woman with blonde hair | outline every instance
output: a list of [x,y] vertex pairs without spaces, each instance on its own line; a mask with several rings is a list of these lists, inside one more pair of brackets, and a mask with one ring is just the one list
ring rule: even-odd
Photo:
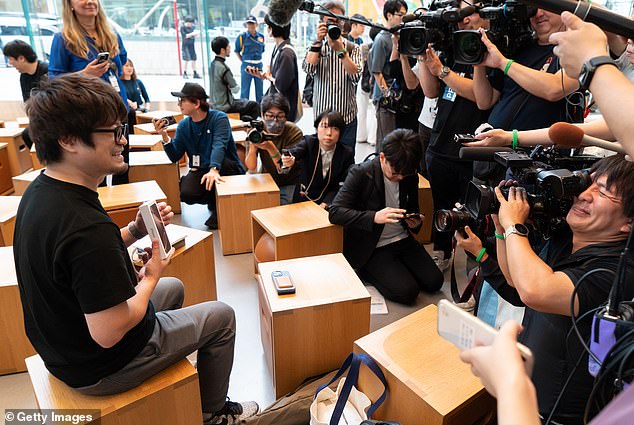
[[[120,76],[124,65],[127,61],[127,54],[120,36],[110,27],[105,13],[98,0],[62,0],[62,13],[63,27],[62,32],[54,34],[49,60],[49,78],[53,79],[59,75],[67,73],[80,72],[100,78],[114,87],[119,93],[124,104],[128,109],[127,96],[124,87],[121,83]],[[127,173],[113,177],[114,184],[127,182]],[[128,163],[128,144],[123,154]]]

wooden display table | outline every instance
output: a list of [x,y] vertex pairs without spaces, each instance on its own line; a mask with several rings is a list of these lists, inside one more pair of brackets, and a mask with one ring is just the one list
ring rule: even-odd
[[32,166],[33,170],[38,170],[44,168],[44,166],[39,160],[37,157],[36,148],[35,149],[35,144],[33,144],[30,150],[30,154],[32,162]]
[[17,123],[20,128],[25,128],[29,126],[29,122],[30,122],[28,117],[17,117],[16,120]]
[[128,143],[130,148],[130,152],[141,151],[163,151],[161,140],[162,141],[161,135],[137,134],[130,134],[128,138]]
[[14,190],[14,195],[23,195],[25,191],[32,181],[44,171],[44,169],[37,169],[39,170],[34,170],[26,172],[22,174],[12,177],[12,182]]
[[270,174],[251,174],[222,177],[225,181],[216,185],[217,210],[221,244],[223,255],[251,252],[252,248],[252,229],[250,221],[251,211],[270,207],[279,206],[280,200],[279,189]]
[[433,200],[429,181],[419,174],[418,175],[418,199],[419,209],[422,214],[424,214],[423,224],[421,229],[418,234],[414,235],[416,240],[422,243],[430,243],[431,240],[434,216]]
[[0,143],[0,195],[8,194],[13,192],[13,187],[11,170],[9,160],[8,143]]
[[166,195],[168,203],[176,214],[181,214],[179,182],[179,169],[177,163],[172,163],[164,151],[131,152],[130,151],[129,162],[129,182],[139,182],[151,180],[155,180]]
[[139,206],[144,202],[148,200],[167,201],[166,196],[157,183],[153,181],[138,182],[108,187],[99,187],[98,190],[100,202],[111,218],[119,227],[125,226],[131,221],[135,219]]
[[[269,233],[275,242],[275,260],[280,260],[343,252],[343,227],[329,223],[327,211],[310,201],[259,210],[251,211],[252,235],[252,248],[254,248],[261,236],[265,233]],[[257,273],[257,263],[254,256],[255,269]]]
[[53,409],[59,414],[61,409],[84,409],[102,416],[96,421],[79,421],[78,424],[123,425],[149,424],[158,425],[189,424],[202,424],[202,412],[197,371],[186,359],[180,361],[148,379],[137,387],[126,392],[108,396],[86,396],[74,390],[49,373],[39,355],[27,358],[28,370],[39,410]]
[[139,124],[152,123],[152,119],[165,117],[169,116],[173,116],[178,123],[183,119],[183,115],[180,111],[157,110],[154,111],[142,112],[137,112],[136,115],[137,123]]
[[24,142],[22,138],[23,128],[0,128],[0,142],[8,144],[8,158],[12,176],[17,176],[32,168],[32,163],[29,149]]
[[0,246],[9,246],[13,245],[15,223],[18,207],[21,200],[21,196],[0,196]]
[[[342,254],[327,255],[259,264],[259,295],[261,337],[267,363],[273,376],[276,398],[293,390],[306,378],[338,368],[351,350],[354,340],[368,333],[370,324],[370,295]],[[289,272],[296,287],[296,294],[278,296],[272,281],[271,272],[284,269]]]
[[[149,123],[141,124],[137,124],[134,126],[135,134],[144,135],[159,135],[159,132],[155,130],[154,126],[151,122]],[[178,124],[174,124],[167,127],[167,130],[169,137],[173,138],[175,134]]]
[[[389,393],[386,400],[373,416],[373,419],[396,421],[408,425],[430,425],[443,424],[468,425],[478,423],[488,423],[487,418],[495,413],[495,401],[486,391],[478,378],[471,373],[470,366],[459,360],[459,350],[437,334],[437,306],[431,305],[354,342],[354,352],[366,352],[377,362],[384,372],[388,383]],[[383,389],[377,378],[366,368],[362,366],[357,387],[372,400],[376,400]]]
[[[184,306],[187,306],[208,301],[213,301],[217,299],[215,272],[213,240],[213,234],[209,232],[171,224],[167,226],[168,235],[177,234],[186,235],[184,245],[180,245],[175,251],[170,263],[161,275],[179,278],[185,286],[185,293]],[[145,248],[151,246],[150,238],[146,237],[134,243],[131,247]]]
[[0,247],[0,348],[0,375],[25,371],[26,367],[24,359],[36,353],[26,336],[23,315],[14,262],[13,247]]

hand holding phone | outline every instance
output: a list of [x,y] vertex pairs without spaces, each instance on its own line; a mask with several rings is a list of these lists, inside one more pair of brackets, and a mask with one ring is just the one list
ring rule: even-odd
[[97,63],[100,64],[101,64],[108,61],[109,59],[109,52],[102,52],[97,54]]
[[282,149],[281,152],[281,156],[280,161],[281,163],[280,174],[288,174],[290,171],[292,166],[287,163],[286,166],[284,160],[285,156],[286,158],[290,157],[290,154],[288,149]]
[[171,125],[176,124],[177,122],[174,116],[167,116],[160,119],[166,124],[163,126],[167,127]]
[[470,134],[455,134],[454,139],[455,142],[460,144],[480,141],[480,139],[477,139],[474,135]]

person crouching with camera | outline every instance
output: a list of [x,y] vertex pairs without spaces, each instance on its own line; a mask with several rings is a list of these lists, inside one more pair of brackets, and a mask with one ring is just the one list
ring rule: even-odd
[[430,293],[440,290],[443,283],[443,275],[425,249],[413,238],[412,233],[420,231],[423,217],[420,213],[418,201],[418,177],[416,172],[422,153],[422,148],[417,134],[410,130],[398,129],[388,134],[384,139],[381,153],[370,161],[366,161],[352,168],[329,210],[330,223],[344,226],[344,256],[361,277],[374,285],[387,299],[404,304],[414,304],[421,289]]
[[295,201],[313,201],[323,208],[327,209],[335,197],[347,175],[349,167],[354,164],[354,155],[352,149],[342,143],[341,136],[344,132],[345,124],[343,116],[338,112],[327,110],[317,116],[314,123],[317,133],[313,135],[307,135],[294,147],[282,155],[282,163],[283,167],[297,168],[301,169],[299,179],[299,190],[295,197]]
[[283,167],[281,157],[282,153],[298,144],[304,134],[294,123],[286,121],[291,108],[288,101],[281,93],[265,95],[260,105],[263,123],[262,141],[258,143],[250,142],[245,162],[250,173],[257,173],[257,159],[260,158],[261,164],[260,172],[270,174],[280,190],[280,205],[285,205],[291,203],[295,192],[299,177],[299,168]]
[[172,162],[177,162],[184,154],[188,155],[190,171],[180,179],[180,191],[181,201],[190,204],[206,204],[212,215],[204,224],[211,229],[217,229],[216,201],[213,189],[215,184],[223,181],[221,176],[243,174],[245,170],[238,156],[228,117],[224,112],[211,110],[207,101],[208,97],[203,87],[195,83],[186,83],[180,92],[170,92],[173,96],[177,97],[180,110],[187,117],[179,122],[173,140],[168,134],[166,129],[168,122],[163,118],[153,120],[154,127],[161,134],[164,151]]
[[[524,329],[519,340],[533,351],[535,362],[532,379],[536,388],[540,415],[546,419],[555,408],[552,423],[584,424],[584,410],[593,385],[593,378],[588,371],[588,355],[576,337],[567,337],[572,330],[571,313],[575,319],[595,309],[607,301],[621,253],[626,246],[626,240],[631,230],[634,217],[634,164],[620,154],[605,158],[595,163],[591,170],[591,184],[576,197],[566,217],[567,226],[562,231],[553,233],[547,246],[538,256],[531,247],[525,223],[529,217],[530,207],[526,190],[521,187],[510,187],[506,199],[499,187],[494,190],[500,203],[498,217],[495,221],[498,263],[509,285],[515,288],[521,299],[527,306],[523,322]],[[589,315],[577,321],[577,327],[584,342],[590,339],[593,317]],[[477,237],[472,232],[466,240],[456,233],[458,244],[466,248],[477,246]],[[626,276],[631,276],[634,271],[634,260],[628,252],[626,259]],[[623,300],[630,300],[634,295],[634,285],[624,285]],[[482,256],[483,276],[487,280],[486,257]],[[576,293],[573,312],[571,312],[571,298]]]

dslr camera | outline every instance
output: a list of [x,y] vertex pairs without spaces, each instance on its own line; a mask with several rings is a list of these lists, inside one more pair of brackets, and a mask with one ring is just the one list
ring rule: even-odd
[[[258,119],[249,119],[247,127],[250,129],[247,134],[247,140],[252,143],[257,144],[261,143],[268,140],[273,140],[273,136],[268,134],[264,134],[264,124],[262,120]],[[249,116],[244,118],[250,118]]]
[[462,19],[457,1],[450,0],[448,1],[435,1],[430,8],[431,10],[426,12],[418,9],[413,12],[415,18],[404,23],[394,29],[393,32],[399,32],[399,42],[398,51],[403,54],[412,56],[424,54],[430,42],[435,50],[445,52],[451,49],[452,45],[452,33],[459,28],[457,25]]

